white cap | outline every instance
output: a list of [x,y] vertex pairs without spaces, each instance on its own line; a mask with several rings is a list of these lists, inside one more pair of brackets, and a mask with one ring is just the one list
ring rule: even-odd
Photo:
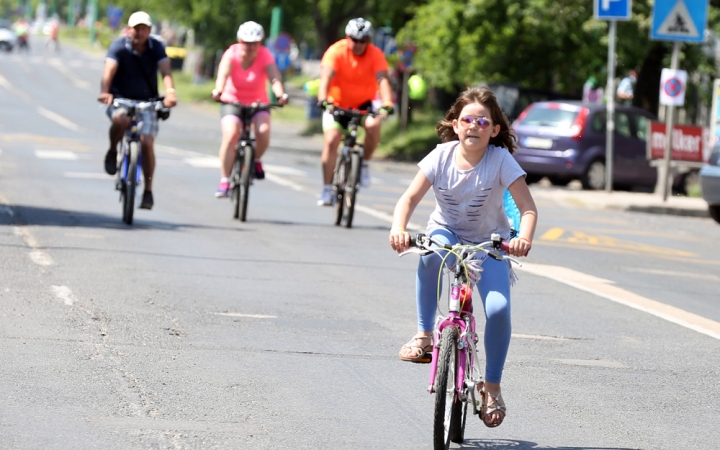
[[130,16],[128,20],[128,26],[133,28],[138,25],[143,24],[152,27],[152,22],[150,16],[145,12],[141,11],[137,11]]

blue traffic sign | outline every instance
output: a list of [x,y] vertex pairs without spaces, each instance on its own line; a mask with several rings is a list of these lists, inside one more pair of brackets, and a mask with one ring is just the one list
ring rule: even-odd
[[656,40],[695,42],[704,42],[708,16],[709,0],[655,0],[650,38]]
[[630,20],[631,16],[631,0],[594,0],[594,18],[602,20]]

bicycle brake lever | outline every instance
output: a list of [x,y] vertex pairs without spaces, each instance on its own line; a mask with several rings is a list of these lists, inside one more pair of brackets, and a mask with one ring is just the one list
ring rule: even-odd
[[408,254],[417,254],[423,256],[427,255],[434,252],[431,250],[424,250],[419,248],[413,247],[399,254],[399,257],[402,257]]

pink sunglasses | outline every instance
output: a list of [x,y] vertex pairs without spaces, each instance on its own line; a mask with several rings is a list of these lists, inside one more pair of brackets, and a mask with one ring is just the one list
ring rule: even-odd
[[479,129],[483,130],[487,129],[490,125],[490,121],[485,118],[474,118],[470,116],[462,116],[459,120],[468,127],[474,122]]

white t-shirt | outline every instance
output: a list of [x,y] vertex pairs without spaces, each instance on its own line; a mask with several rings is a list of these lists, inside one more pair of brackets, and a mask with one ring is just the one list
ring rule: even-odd
[[460,142],[452,141],[439,145],[417,165],[432,184],[436,200],[436,207],[430,217],[427,228],[428,233],[438,228],[444,228],[454,232],[463,243],[478,243],[489,240],[492,233],[498,233],[505,239],[509,238],[510,228],[503,201],[504,191],[516,180],[526,174],[506,148],[489,145],[481,161],[470,170],[460,170],[455,163],[455,154]]

